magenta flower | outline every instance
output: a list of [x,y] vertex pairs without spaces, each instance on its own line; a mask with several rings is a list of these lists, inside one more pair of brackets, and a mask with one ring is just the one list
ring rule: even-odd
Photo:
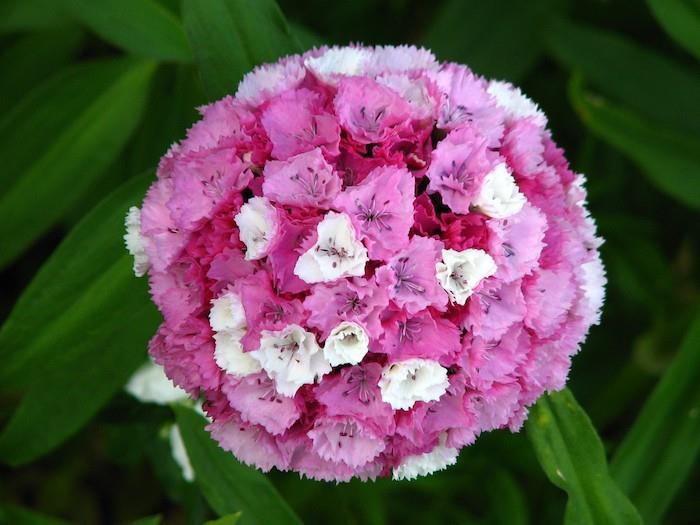
[[241,461],[262,469],[292,470],[315,479],[342,481],[390,476],[409,479],[454,465],[461,447],[470,445],[482,432],[503,428],[517,431],[527,416],[527,409],[542,393],[564,387],[573,356],[600,315],[606,282],[594,223],[586,211],[583,178],[573,173],[548,132],[546,116],[519,89],[507,83],[487,80],[458,64],[439,64],[430,52],[415,47],[352,47],[321,48],[258,68],[245,77],[235,94],[203,108],[201,120],[164,156],[141,208],[128,211],[126,240],[137,275],[148,274],[152,297],[165,319],[150,343],[150,353],[172,381],[192,396],[204,398],[211,436]]

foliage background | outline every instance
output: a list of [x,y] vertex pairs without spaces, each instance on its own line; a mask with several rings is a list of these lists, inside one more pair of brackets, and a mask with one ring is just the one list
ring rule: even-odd
[[[698,524],[700,480],[700,342],[698,258],[700,189],[700,4],[697,0],[432,0],[279,1],[290,30],[272,0],[87,0],[0,0],[0,321],[0,523],[127,523],[149,515],[142,523],[200,523],[241,509],[240,523],[299,523],[322,524],[463,523],[467,524],[632,523]],[[197,483],[185,483],[171,456],[162,430],[175,419],[171,408],[141,405],[121,392],[126,379],[145,358],[145,344],[158,322],[142,283],[132,279],[120,239],[124,210],[140,198],[159,156],[196,119],[195,106],[234,90],[237,79],[255,64],[317,43],[423,43],[441,58],[466,63],[482,74],[514,81],[547,112],[556,142],[564,147],[575,169],[587,174],[591,210],[606,241],[602,251],[610,282],[602,326],[595,327],[573,367],[568,391],[539,402],[522,433],[493,432],[462,452],[457,466],[419,481],[336,485],[300,480],[294,474],[271,473],[267,480],[221,456],[201,436],[200,423],[185,406],[175,410],[196,469]]]

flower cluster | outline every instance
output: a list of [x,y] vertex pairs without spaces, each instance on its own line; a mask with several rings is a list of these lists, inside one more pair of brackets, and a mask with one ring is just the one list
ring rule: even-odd
[[460,448],[472,443],[481,432],[500,428],[519,429],[529,407],[544,391],[563,388],[573,356],[592,324],[598,322],[605,281],[594,224],[586,210],[582,176],[574,174],[547,129],[546,116],[519,89],[505,82],[487,81],[460,64],[439,64],[430,52],[412,47],[363,47],[321,48],[255,69],[242,80],[235,94],[202,108],[202,119],[164,156],[141,208],[129,210],[126,240],[138,274],[148,274],[152,295],[165,319],[150,344],[150,354],[176,384],[194,397],[203,397],[211,435],[240,460],[263,469],[292,470],[319,480],[386,477],[413,478],[454,464]]

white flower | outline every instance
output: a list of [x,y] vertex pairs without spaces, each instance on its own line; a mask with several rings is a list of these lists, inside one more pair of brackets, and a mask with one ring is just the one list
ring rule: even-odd
[[275,96],[285,90],[296,87],[303,79],[306,73],[305,68],[299,63],[291,58],[275,64],[269,64],[261,65],[245,75],[239,84],[235,95],[237,99],[252,105],[257,105],[267,98]]
[[275,208],[265,197],[253,197],[244,205],[234,219],[240,231],[240,239],[246,246],[246,260],[256,260],[265,257],[278,231],[278,220]]
[[410,480],[436,472],[456,463],[459,452],[458,449],[445,446],[446,438],[446,433],[441,433],[439,442],[432,451],[426,453],[408,456],[404,458],[400,464],[393,471],[393,480],[399,480],[405,479]]
[[313,334],[304,330],[300,325],[291,324],[279,331],[262,331],[259,349],[250,354],[258,360],[262,367],[275,382],[276,390],[282,395],[293,397],[298,389],[303,385],[313,383],[318,378],[331,371],[331,367],[326,359]]
[[500,163],[486,175],[481,187],[480,192],[473,204],[483,213],[491,217],[500,219],[508,217],[520,211],[526,202],[526,198],[520,191],[510,171],[505,163]]
[[594,259],[581,265],[583,272],[583,282],[581,286],[590,312],[593,324],[600,324],[601,311],[605,297],[605,287],[607,282],[606,273],[599,253],[597,253]]
[[218,366],[227,373],[240,377],[261,371],[260,365],[249,353],[244,351],[241,344],[241,340],[247,328],[245,311],[239,295],[229,291],[211,301],[212,305],[209,315],[210,326],[214,332],[215,348],[214,358]]
[[348,47],[334,47],[327,50],[318,57],[308,57],[305,61],[305,66],[310,70],[318,77],[327,82],[333,82],[333,77],[339,75],[351,76],[354,75],[360,75],[364,73],[371,55],[370,51],[364,48]]
[[438,63],[434,55],[428,50],[424,48],[417,48],[414,46],[400,45],[402,46],[378,46],[373,49],[370,65],[371,73],[377,73],[389,71],[394,72],[398,72],[413,71],[423,69],[430,70],[434,70],[438,68]]
[[436,401],[445,393],[449,385],[447,370],[436,361],[418,358],[414,358],[387,365],[383,371],[379,383],[382,399],[390,404],[394,410],[400,409],[405,410],[409,409],[418,401]]
[[242,334],[241,332],[231,332],[225,331],[214,334],[215,346],[214,359],[219,367],[229,374],[240,377],[259,372],[261,369],[260,363],[252,356],[253,352],[245,352],[240,342]]
[[448,250],[442,249],[442,261],[436,264],[436,277],[453,302],[460,305],[464,305],[468,297],[472,294],[475,287],[484,279],[496,273],[497,268],[494,260],[488,253],[479,249],[467,249],[462,251]]
[[377,78],[377,82],[389,88],[397,93],[413,107],[420,118],[426,118],[432,116],[435,111],[436,102],[430,94],[426,82],[423,78],[414,79],[405,74],[386,74]]
[[133,272],[138,277],[145,275],[149,268],[150,264],[145,251],[145,241],[141,234],[140,227],[140,208],[133,206],[129,208],[125,220],[126,232],[124,236],[125,245],[128,251],[134,258],[133,265]]
[[323,351],[331,366],[339,366],[345,364],[350,364],[352,365],[360,363],[368,351],[369,343],[369,338],[362,326],[353,322],[344,321],[332,329],[325,342]]
[[[174,385],[166,375],[161,366],[149,361],[140,367],[131,377],[125,387],[126,391],[141,402],[163,405],[189,399],[188,393]],[[167,433],[173,458],[181,469],[183,478],[187,481],[192,481],[194,477],[194,472],[185,448],[179,429],[176,425],[172,425]]]
[[149,361],[138,369],[131,377],[125,387],[126,391],[141,402],[150,403],[154,403],[163,405],[189,398],[186,392],[173,384],[171,380],[166,376],[161,366]]
[[228,331],[242,331],[246,329],[246,320],[244,308],[239,295],[233,292],[227,292],[211,301],[212,306],[209,315],[210,325],[215,332]]
[[365,265],[368,259],[367,251],[363,244],[358,240],[349,216],[343,213],[329,212],[317,226],[318,240],[313,246],[298,259],[293,272],[307,283],[313,283],[333,281],[342,277],[364,275]]
[[176,463],[180,466],[183,478],[184,479],[189,482],[194,481],[194,471],[188,455],[178,425],[171,425],[168,435],[171,449],[171,453]]
[[496,103],[505,110],[506,120],[509,122],[521,118],[531,118],[539,126],[544,128],[547,124],[547,118],[535,102],[522,93],[520,89],[507,82],[501,81],[490,81],[487,89],[488,93],[496,99]]

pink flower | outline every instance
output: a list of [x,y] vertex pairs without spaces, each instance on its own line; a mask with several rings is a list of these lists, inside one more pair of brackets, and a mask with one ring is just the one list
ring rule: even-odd
[[494,339],[475,336],[465,338],[463,358],[463,365],[471,386],[479,390],[488,389],[495,382],[507,382],[517,379],[517,367],[527,359],[521,350],[530,344],[528,333],[519,325],[514,325],[500,336]]
[[440,285],[435,274],[435,265],[441,258],[442,243],[430,238],[414,236],[411,240],[407,248],[397,253],[388,263],[377,271],[377,281],[380,285],[387,286],[390,298],[409,313],[413,314],[431,305],[440,310],[444,309],[447,303],[447,295]]
[[401,98],[397,92],[367,77],[348,77],[341,81],[334,102],[334,106],[340,124],[350,135],[354,140],[362,144],[384,141],[395,128],[405,123],[411,112],[408,102]]
[[341,181],[333,171],[332,166],[324,159],[320,149],[316,148],[308,152],[299,154],[284,161],[271,161],[266,164],[264,173],[263,192],[269,199],[283,205],[312,208],[327,209],[340,190]]
[[383,322],[384,342],[378,347],[377,352],[387,353],[392,361],[399,361],[415,357],[427,358],[438,361],[446,366],[454,364],[461,347],[459,329],[450,321],[441,317],[434,315],[428,310],[421,311],[411,317],[404,310],[399,310]]
[[245,423],[234,416],[230,421],[215,421],[207,427],[213,438],[217,440],[222,448],[231,452],[242,462],[260,469],[266,472],[274,467],[280,470],[286,470],[290,459],[278,445],[273,436],[262,427],[257,425]]
[[141,232],[144,237],[147,257],[154,271],[164,271],[183,248],[187,241],[186,232],[179,230],[166,205],[173,194],[173,184],[171,179],[163,179],[157,181],[151,186],[146,194],[141,211]]
[[591,325],[599,322],[606,279],[594,223],[587,210],[584,178],[571,170],[562,150],[553,142],[544,113],[514,85],[482,78],[463,65],[439,63],[429,51],[407,46],[353,46],[316,49],[259,67],[244,77],[235,94],[201,108],[202,118],[160,160],[156,178],[140,207],[129,208],[125,241],[138,275],[148,274],[151,296],[165,319],[149,344],[149,352],[171,380],[191,396],[203,398],[211,436],[240,461],[266,471],[276,468],[320,480],[341,481],[391,476],[406,480],[454,465],[461,448],[472,444],[483,431],[521,428],[529,406],[545,392],[564,387],[571,364]]
[[312,448],[322,459],[330,461],[343,463],[353,468],[360,467],[373,460],[385,447],[382,435],[377,435],[353,418],[327,417],[317,418],[314,428],[307,433],[313,443]]
[[247,330],[241,340],[243,347],[248,352],[259,348],[260,335],[263,330],[274,331],[280,330],[289,325],[301,323],[305,316],[300,300],[289,300],[275,293],[272,287],[267,272],[260,271],[250,276],[234,283],[234,289],[240,296],[245,312],[247,324]]
[[496,277],[508,282],[526,276],[535,268],[544,247],[544,237],[547,226],[547,219],[535,206],[527,205],[518,213],[505,219],[489,219],[486,224],[490,234],[488,240],[488,250],[492,255],[497,265]]
[[476,416],[480,428],[485,431],[501,428],[507,425],[514,414],[519,404],[519,395],[521,388],[518,383],[513,382],[511,383],[495,384],[485,391],[475,391],[469,392],[465,398],[465,404],[468,410]]
[[308,324],[322,332],[324,339],[332,329],[344,320],[356,322],[364,326],[371,337],[378,338],[382,335],[380,316],[388,304],[389,299],[386,290],[373,279],[354,278],[340,281],[330,284],[318,284],[313,287],[311,293],[304,301],[304,307],[309,313]]
[[349,214],[367,248],[370,259],[387,260],[395,253],[408,245],[408,235],[413,219],[414,180],[407,170],[395,168],[381,168],[373,170],[359,185],[346,188],[335,200],[335,207]]
[[486,175],[494,165],[493,156],[487,149],[487,144],[486,140],[477,135],[469,128],[460,128],[450,133],[447,138],[438,144],[437,148],[433,151],[431,164],[426,174],[430,180],[429,190],[440,194],[444,203],[455,213],[467,214],[471,205],[476,198]]
[[287,91],[271,101],[263,113],[261,119],[262,124],[272,143],[272,154],[275,159],[284,160],[295,155],[320,147],[328,155],[338,155],[339,129],[338,124],[334,116],[324,110],[323,96],[303,88],[298,90]]
[[525,325],[531,328],[541,337],[546,337],[552,334],[566,319],[569,309],[573,306],[576,295],[576,287],[572,279],[572,272],[565,268],[554,270],[540,270],[524,283],[523,289],[526,305]]
[[441,129],[452,130],[466,124],[473,126],[478,133],[486,139],[489,146],[497,145],[502,134],[504,116],[502,108],[497,105],[495,100],[488,92],[488,85],[484,79],[477,76],[466,67],[454,64],[448,64],[441,67],[439,71],[433,77],[439,88],[442,96],[437,124]]
[[343,369],[339,374],[332,376],[318,386],[315,391],[316,397],[323,407],[326,414],[330,416],[351,417],[362,422],[363,425],[376,433],[386,435],[392,433],[394,429],[394,414],[390,405],[382,399],[378,383],[383,368],[377,362],[370,362],[359,366],[354,366]]
[[192,126],[188,132],[187,137],[181,144],[181,151],[184,155],[204,150],[210,150],[220,147],[238,145],[250,140],[249,130],[255,125],[255,116],[249,111],[237,100],[230,96],[198,109],[204,118]]
[[214,360],[214,345],[211,336],[211,330],[208,323],[198,318],[190,318],[180,324],[177,329],[172,329],[167,323],[163,323],[149,343],[149,353],[154,358],[155,362],[163,366],[168,377],[178,386],[192,395],[196,395],[200,389],[217,389],[220,383],[220,374],[219,369]]
[[275,286],[281,293],[298,293],[309,290],[310,286],[293,272],[299,256],[305,251],[305,245],[307,241],[315,236],[316,228],[321,218],[316,216],[302,217],[294,217],[291,213],[280,214],[280,222],[277,240],[267,256]]
[[273,381],[263,372],[237,380],[231,378],[222,384],[222,390],[226,395],[231,408],[237,410],[244,421],[262,426],[266,431],[274,435],[282,434],[298,420],[302,412],[293,398],[281,395],[275,390]]
[[519,120],[506,130],[503,140],[503,144],[501,148],[501,154],[507,159],[508,163],[514,171],[517,177],[534,177],[541,168],[544,161],[543,156],[545,147],[542,140],[542,129],[533,122],[529,120]]
[[231,192],[241,191],[248,185],[253,175],[246,169],[246,165],[235,155],[234,150],[217,150],[208,152],[205,156],[199,154],[186,158],[180,158],[174,163],[171,175],[173,183],[173,195],[167,203],[168,207],[177,227],[181,229],[190,230],[194,228],[201,219],[209,218],[216,207]]
[[498,340],[512,326],[516,323],[521,322],[527,311],[526,303],[523,295],[521,280],[510,283],[496,282],[492,281],[486,282],[478,289],[469,302],[467,311],[464,318],[464,327],[474,334],[490,340]]

